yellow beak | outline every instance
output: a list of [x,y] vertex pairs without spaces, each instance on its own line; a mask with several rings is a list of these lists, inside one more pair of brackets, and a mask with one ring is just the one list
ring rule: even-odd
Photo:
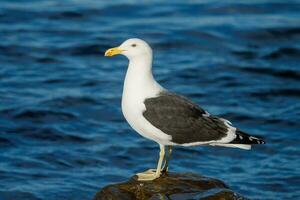
[[108,49],[105,53],[105,56],[109,56],[109,57],[120,54],[124,51],[122,50],[117,47],[113,48]]

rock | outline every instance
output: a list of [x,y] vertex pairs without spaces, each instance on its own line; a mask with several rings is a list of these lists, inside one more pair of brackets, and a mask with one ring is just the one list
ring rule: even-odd
[[202,176],[196,174],[188,173],[181,174],[177,173],[168,173],[153,181],[144,182],[138,181],[134,175],[129,181],[122,183],[109,185],[100,190],[95,196],[93,200],[183,200],[187,199],[191,200],[195,199],[210,200],[241,200],[246,199],[228,188],[226,184],[219,180]]

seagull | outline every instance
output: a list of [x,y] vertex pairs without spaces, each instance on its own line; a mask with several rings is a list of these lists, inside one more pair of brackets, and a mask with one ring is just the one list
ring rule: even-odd
[[250,135],[233,126],[231,122],[225,119],[209,113],[185,97],[169,91],[164,88],[154,79],[152,71],[152,64],[153,56],[151,47],[143,40],[136,38],[132,38],[127,40],[117,47],[108,49],[104,54],[109,57],[120,54],[128,58],[129,62],[123,87],[122,102],[122,112],[129,125],[138,133],[144,137],[153,141],[159,144],[160,150],[158,163],[156,169],[152,169],[136,174],[139,181],[150,181],[160,177],[161,174],[168,171],[168,166],[173,146],[188,146],[205,145],[229,147],[239,148],[249,150],[252,144],[265,144],[265,141],[259,137]]

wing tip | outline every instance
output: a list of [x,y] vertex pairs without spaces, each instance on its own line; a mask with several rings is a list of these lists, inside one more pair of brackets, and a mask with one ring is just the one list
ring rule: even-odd
[[265,140],[262,137],[250,135],[243,132],[239,130],[237,130],[236,133],[236,138],[232,141],[229,143],[234,144],[266,144]]

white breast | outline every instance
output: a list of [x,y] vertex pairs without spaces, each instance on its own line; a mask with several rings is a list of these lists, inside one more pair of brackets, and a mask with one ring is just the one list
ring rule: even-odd
[[170,143],[171,137],[155,127],[149,122],[144,118],[143,113],[146,109],[144,102],[145,99],[157,96],[163,89],[153,78],[152,74],[149,76],[139,76],[139,72],[134,68],[128,68],[124,84],[122,99],[122,111],[125,118],[132,128],[142,136],[155,141],[158,143],[166,145]]

